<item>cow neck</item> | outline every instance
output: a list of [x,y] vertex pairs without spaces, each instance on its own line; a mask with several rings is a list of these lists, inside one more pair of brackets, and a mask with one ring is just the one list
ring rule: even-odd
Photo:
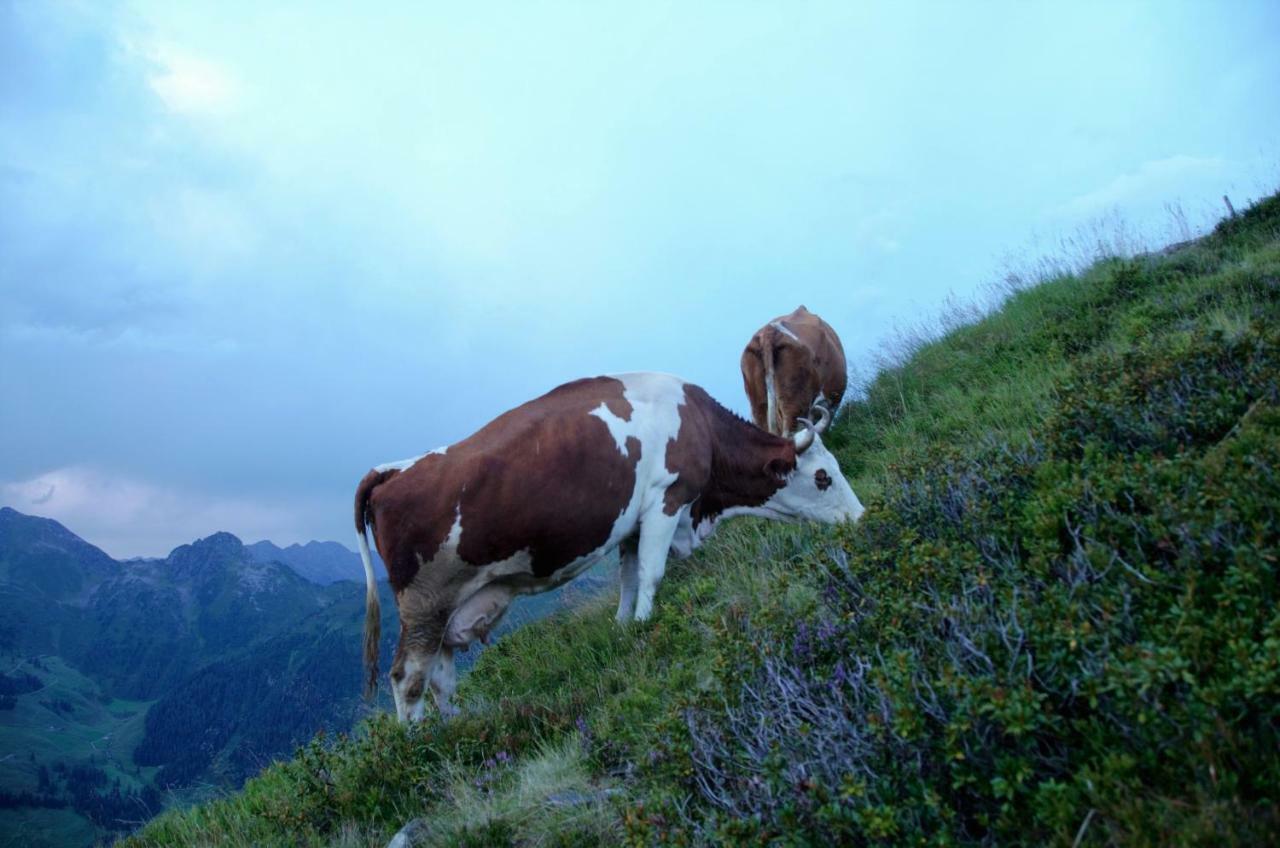
[[766,466],[775,459],[782,459],[786,473],[794,469],[797,460],[793,440],[773,435],[744,420],[714,401],[709,416],[714,433],[712,466],[709,482],[699,501],[695,523],[705,519],[714,519],[729,510],[740,511],[761,506],[785,485],[785,481],[769,471]]

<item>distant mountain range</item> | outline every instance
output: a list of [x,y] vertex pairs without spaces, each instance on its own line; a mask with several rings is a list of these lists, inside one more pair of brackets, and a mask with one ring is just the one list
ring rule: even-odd
[[[164,558],[117,561],[51,519],[25,515],[7,507],[0,510],[0,711],[0,833],[21,829],[59,834],[52,844],[86,844],[157,812],[166,794],[199,783],[235,788],[266,764],[311,738],[317,730],[346,731],[371,708],[360,700],[364,570],[356,553],[333,541],[279,547],[266,540],[248,546],[224,531],[179,547]],[[601,584],[600,577],[585,576],[572,594],[550,593],[520,600],[498,633],[555,611]],[[388,585],[380,583],[383,605],[383,664],[389,662],[399,627]]]
[[[244,546],[250,554],[258,562],[276,562],[283,563],[308,580],[321,585],[326,585],[345,580],[364,582],[363,566],[358,554],[339,543],[331,541],[324,542],[310,541],[304,545],[294,543],[284,549],[266,540]],[[384,579],[385,572],[377,555],[374,551],[375,574]]]

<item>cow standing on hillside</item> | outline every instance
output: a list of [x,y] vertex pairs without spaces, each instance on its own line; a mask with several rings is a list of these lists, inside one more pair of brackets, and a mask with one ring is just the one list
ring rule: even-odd
[[761,328],[748,343],[741,357],[741,370],[755,425],[775,434],[787,436],[796,431],[797,420],[808,414],[815,403],[825,405],[832,414],[837,410],[847,387],[847,367],[843,347],[835,331],[824,321],[801,305],[788,315],[778,317]]
[[833,522],[857,519],[864,510],[820,437],[831,418],[825,409],[791,439],[772,435],[733,415],[697,386],[664,374],[637,373],[573,381],[502,415],[470,437],[450,447],[371,470],[359,484],[355,499],[355,520],[367,584],[365,651],[368,694],[377,688],[379,608],[366,528],[372,526],[376,546],[386,565],[400,614],[401,634],[390,674],[398,716],[404,721],[421,719],[428,687],[442,713],[450,714],[455,681],[453,652],[487,636],[516,595],[545,591],[568,581],[619,548],[621,590],[617,620],[647,619],[669,552],[685,558],[710,534],[718,521],[739,514]]

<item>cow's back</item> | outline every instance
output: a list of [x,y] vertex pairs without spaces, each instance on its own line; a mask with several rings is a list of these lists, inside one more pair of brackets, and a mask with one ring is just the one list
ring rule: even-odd
[[639,424],[621,379],[599,376],[569,383],[498,417],[465,440],[438,454],[429,454],[375,490],[370,500],[376,534],[394,586],[399,589],[411,582],[420,565],[440,558],[467,566],[482,566],[505,561],[527,551],[533,576],[543,578],[605,545],[636,490],[637,468],[642,456],[640,436],[625,433]]
[[813,366],[818,374],[821,392],[833,409],[838,406],[847,388],[847,363],[842,344],[837,333],[827,322],[801,305],[790,314],[773,320],[769,326],[780,325],[799,339],[809,350],[813,358]]

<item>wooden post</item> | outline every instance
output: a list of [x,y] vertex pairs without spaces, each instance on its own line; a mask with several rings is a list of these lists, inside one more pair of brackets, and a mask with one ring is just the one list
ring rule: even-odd
[[1228,196],[1224,194],[1223,199],[1228,211],[1230,218],[1234,219],[1237,214]]

